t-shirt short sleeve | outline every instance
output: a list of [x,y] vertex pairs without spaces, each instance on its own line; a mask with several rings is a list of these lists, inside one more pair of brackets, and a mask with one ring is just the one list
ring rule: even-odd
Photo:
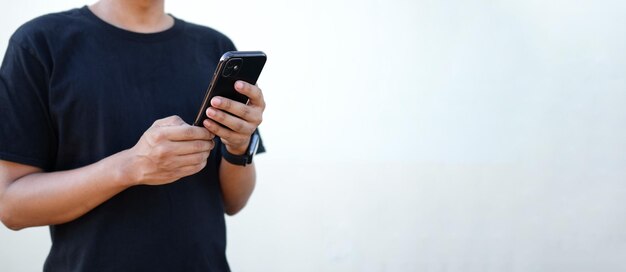
[[258,130],[258,129],[254,132],[258,134],[259,134],[259,145],[257,150],[257,154],[265,153],[266,151],[265,146],[264,146],[262,138],[261,139],[260,134]]
[[46,68],[28,49],[22,46],[16,41],[11,39],[0,69],[0,111],[1,115],[0,128],[0,159],[35,166],[49,171],[54,165],[56,137],[54,133],[48,108],[48,89],[47,85],[48,79]]

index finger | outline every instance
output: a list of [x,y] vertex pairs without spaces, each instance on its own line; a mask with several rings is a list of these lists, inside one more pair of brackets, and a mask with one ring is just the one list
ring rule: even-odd
[[172,141],[181,141],[204,140],[212,140],[215,136],[213,133],[209,132],[206,128],[202,127],[191,126],[186,124],[187,125],[161,127],[161,132],[165,134],[164,137]]
[[240,80],[236,82],[235,83],[235,90],[248,97],[249,99],[249,105],[258,106],[262,107],[263,108],[265,107],[265,103],[261,89],[257,86]]

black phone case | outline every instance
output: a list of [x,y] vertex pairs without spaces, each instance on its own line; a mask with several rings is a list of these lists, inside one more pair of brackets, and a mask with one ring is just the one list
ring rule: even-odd
[[223,54],[214,73],[210,84],[201,105],[200,109],[194,122],[194,126],[203,126],[202,123],[207,118],[205,112],[210,106],[210,102],[213,97],[218,96],[224,97],[246,104],[249,98],[233,89],[236,81],[241,80],[249,83],[255,85],[267,59],[265,54],[260,51],[230,51]]

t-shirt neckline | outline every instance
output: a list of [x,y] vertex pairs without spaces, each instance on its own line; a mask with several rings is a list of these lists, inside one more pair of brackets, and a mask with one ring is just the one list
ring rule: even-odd
[[143,33],[135,32],[123,29],[110,24],[103,20],[97,16],[85,5],[80,10],[81,13],[97,24],[108,32],[125,38],[137,41],[150,42],[156,42],[166,40],[172,38],[183,31],[185,22],[181,20],[170,14],[174,20],[174,25],[167,29],[159,32],[151,33]]

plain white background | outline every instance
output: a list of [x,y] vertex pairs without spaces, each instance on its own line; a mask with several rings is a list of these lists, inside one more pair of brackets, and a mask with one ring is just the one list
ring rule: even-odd
[[[268,106],[261,129],[269,152],[257,158],[259,182],[247,209],[228,220],[228,255],[233,271],[626,271],[626,35],[626,2],[617,0],[538,1],[431,0],[205,1],[167,1],[167,11],[180,18],[215,28],[230,36],[241,50],[263,50],[270,56],[259,84],[264,90]],[[39,271],[50,245],[46,227],[12,232],[0,227],[0,271]],[[0,46],[4,51],[8,38],[18,26],[35,16],[89,4],[83,1],[0,0]]]

